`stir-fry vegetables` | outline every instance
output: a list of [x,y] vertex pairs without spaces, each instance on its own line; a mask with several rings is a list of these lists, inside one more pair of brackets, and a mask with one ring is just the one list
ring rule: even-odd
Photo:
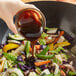
[[69,59],[71,58],[69,57],[72,57],[68,55],[66,51],[71,51],[69,50],[68,50],[67,46],[69,47],[71,44],[66,36],[64,36],[65,34],[65,32],[61,30],[59,30],[56,28],[51,28],[45,27],[46,31],[42,33],[41,37],[36,41],[38,42],[36,42],[34,47],[35,55],[33,58],[32,53],[33,50],[32,49],[31,42],[25,39],[20,35],[19,34],[15,35],[9,34],[8,39],[6,42],[8,42],[4,45],[1,45],[0,50],[0,76],[76,76],[76,67],[74,67],[74,61]]

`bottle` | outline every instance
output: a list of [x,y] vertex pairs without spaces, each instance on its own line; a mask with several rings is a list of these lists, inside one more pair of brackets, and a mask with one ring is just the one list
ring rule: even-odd
[[[28,40],[30,40],[32,44],[31,43],[32,46],[33,51],[34,50],[34,45],[36,41],[41,35],[44,29],[46,24],[46,20],[45,17],[41,11],[36,9],[31,8],[27,8],[27,9],[20,10],[16,15],[15,22],[16,27],[18,32],[24,37]],[[35,52],[33,52],[32,55],[35,55],[33,53]]]

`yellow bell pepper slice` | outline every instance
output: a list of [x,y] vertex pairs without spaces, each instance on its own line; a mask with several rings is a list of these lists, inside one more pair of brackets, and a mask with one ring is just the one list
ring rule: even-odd
[[54,44],[53,43],[48,46],[50,46],[49,50],[51,51],[54,50]]
[[54,48],[55,46],[55,48],[58,47],[62,47],[71,45],[72,44],[67,41],[63,42],[62,42],[55,44]]
[[19,45],[14,43],[10,43],[8,44],[3,47],[3,51],[7,53],[8,50],[11,50],[19,47]]

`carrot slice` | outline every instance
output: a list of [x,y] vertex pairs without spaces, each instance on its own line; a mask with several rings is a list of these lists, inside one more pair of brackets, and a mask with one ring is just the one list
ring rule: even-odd
[[59,71],[61,72],[61,76],[66,76],[65,72],[63,70]]
[[[39,50],[41,48],[40,45],[35,45],[36,50]],[[32,52],[32,48],[30,46],[30,52]]]
[[40,45],[35,45],[36,50],[39,50],[40,49]]
[[48,60],[47,61],[37,62],[33,63],[36,65],[34,66],[39,66],[50,63],[52,61]]
[[32,52],[32,48],[30,46],[30,52]]
[[60,37],[64,35],[64,31],[61,31],[59,36],[55,39],[53,43],[55,44],[60,38]]

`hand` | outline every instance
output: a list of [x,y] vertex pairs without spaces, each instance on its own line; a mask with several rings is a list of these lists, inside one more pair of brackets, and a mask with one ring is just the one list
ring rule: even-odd
[[76,0],[55,0],[57,1],[66,2],[76,4]]
[[21,10],[21,9],[30,8],[36,8],[37,9],[34,5],[30,4],[26,4],[19,0],[0,0],[0,18],[4,20],[10,29],[15,33],[17,33],[16,27],[15,26],[13,22],[13,18],[17,12]]

